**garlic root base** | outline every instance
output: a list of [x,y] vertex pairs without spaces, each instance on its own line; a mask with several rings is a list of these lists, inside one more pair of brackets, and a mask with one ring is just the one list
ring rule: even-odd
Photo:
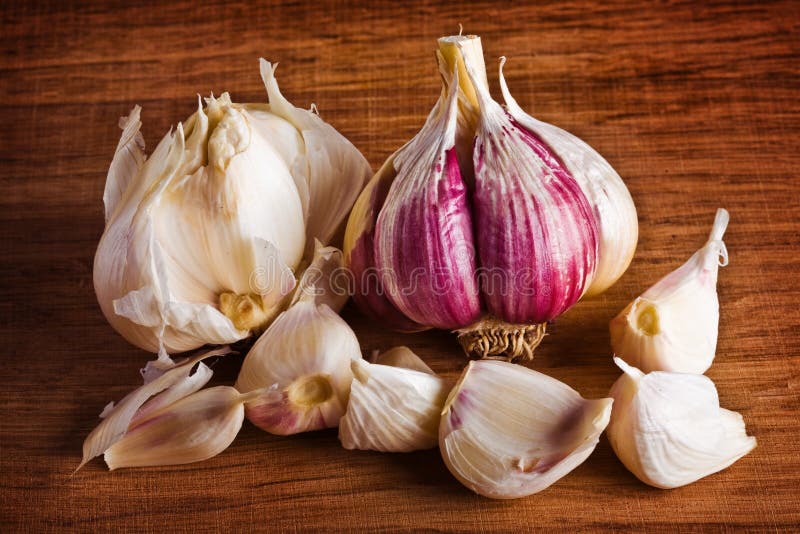
[[520,359],[527,361],[532,360],[535,348],[539,345],[546,334],[546,323],[532,324],[514,324],[505,322],[493,317],[484,317],[468,327],[455,330],[458,335],[458,340],[468,357],[478,359],[502,360],[511,362]]

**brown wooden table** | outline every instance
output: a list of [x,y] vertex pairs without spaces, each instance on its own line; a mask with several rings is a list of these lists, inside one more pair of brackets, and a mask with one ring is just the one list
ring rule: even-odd
[[[350,529],[375,531],[419,528],[457,531],[550,529],[710,530],[799,528],[800,520],[800,341],[798,143],[800,132],[800,5],[796,3],[677,2],[598,4],[579,1],[509,7],[492,2],[397,5],[392,2],[285,3],[127,2],[111,3],[3,2],[0,36],[0,243],[0,339],[3,349],[0,413],[0,531],[121,530],[161,531]],[[720,273],[721,327],[717,359],[708,374],[717,383],[723,406],[741,412],[760,446],[729,469],[687,487],[663,492],[638,482],[615,457],[605,438],[585,464],[543,493],[513,502],[492,501],[473,495],[448,474],[436,450],[403,455],[344,451],[332,430],[289,438],[273,437],[246,423],[234,444],[220,456],[196,465],[108,472],[98,459],[72,478],[82,441],[106,402],[120,398],[138,382],[138,370],[149,355],[128,345],[106,324],[94,297],[91,273],[94,250],[103,227],[101,196],[107,169],[118,139],[117,119],[137,103],[143,106],[144,134],[150,150],[171,125],[193,113],[198,93],[230,91],[237,101],[266,101],[256,65],[259,55],[280,63],[279,80],[284,93],[299,106],[315,102],[322,115],[362,149],[374,168],[418,130],[439,92],[433,53],[436,38],[459,30],[482,35],[492,84],[496,83],[495,57],[508,55],[507,78],[519,102],[540,118],[567,128],[598,148],[624,177],[638,206],[641,238],[634,262],[622,280],[606,294],[579,304],[556,322],[532,365],[592,397],[604,396],[618,374],[610,358],[607,321],[646,286],[681,263],[703,243],[718,205],[729,209],[732,221],[726,236],[731,261]],[[452,336],[442,331],[406,336],[378,329],[348,305],[343,315],[357,330],[364,352],[406,343],[446,376],[456,377],[465,362]],[[233,383],[241,358],[218,361],[214,383]]]

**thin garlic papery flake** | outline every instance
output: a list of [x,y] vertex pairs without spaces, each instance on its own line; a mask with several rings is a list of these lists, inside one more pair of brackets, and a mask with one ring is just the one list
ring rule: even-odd
[[433,373],[422,360],[405,347],[392,349],[384,361],[393,361],[397,365],[372,364],[362,360],[353,360],[351,365],[354,377],[346,413],[340,421],[339,438],[344,448],[388,452],[408,452],[436,447],[438,440],[438,427],[442,408],[447,397],[448,390],[444,381]]
[[716,387],[710,379],[703,375],[657,371],[646,374],[616,357],[616,363],[624,373],[611,388],[610,394],[614,399],[614,406],[607,432],[610,443],[622,463],[639,479],[649,485],[665,489],[686,485],[726,468],[755,448],[757,439],[747,435],[741,414],[720,407]]
[[315,239],[326,245],[336,234],[371,172],[368,163],[353,145],[314,113],[294,107],[280,94],[272,65],[261,59],[261,72],[270,104],[234,104],[227,93],[207,99],[188,120],[166,135],[146,159],[138,106],[121,123],[123,133],[109,171],[104,195],[106,226],[94,260],[94,287],[107,321],[130,342],[151,352],[181,352],[209,344],[223,344],[240,340],[262,330],[284,307],[296,282],[294,272],[313,251]]
[[467,487],[484,496],[499,499],[508,499],[522,497],[542,491],[580,465],[594,450],[611,414],[612,399],[587,400],[567,385],[555,379],[524,367],[506,362],[484,360],[470,362],[456,386],[450,393],[442,413],[439,430],[439,444],[442,456],[452,474]]
[[725,209],[718,209],[708,242],[683,265],[659,281],[632,302],[610,322],[611,345],[615,355],[645,372],[658,371],[668,371],[702,374],[710,367],[715,357],[718,334],[719,314],[719,304],[716,286],[719,266],[725,266],[728,262],[728,253],[722,238],[729,221],[729,214]]
[[83,459],[78,469],[102,453],[109,468],[175,465],[205,460],[218,454],[227,448],[238,433],[244,417],[244,405],[250,398],[230,387],[222,386],[201,390],[211,377],[213,372],[200,360],[229,353],[228,347],[207,352],[160,369],[157,373],[145,373],[145,384],[132,392],[116,405],[110,403],[101,415],[102,421],[86,438],[83,448]]

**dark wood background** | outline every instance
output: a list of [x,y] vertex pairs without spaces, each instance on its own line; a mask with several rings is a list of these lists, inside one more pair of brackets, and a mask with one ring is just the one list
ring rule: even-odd
[[[800,521],[800,375],[798,135],[800,131],[800,5],[796,2],[560,2],[505,6],[492,2],[398,4],[394,2],[336,3],[152,2],[87,3],[3,1],[0,35],[0,343],[3,349],[0,401],[0,530],[325,530],[339,528],[374,531],[419,528],[442,530],[617,529],[713,530],[797,528]],[[71,478],[82,444],[103,406],[138,384],[138,369],[149,356],[125,343],[106,323],[94,298],[91,276],[93,254],[103,227],[101,196],[107,169],[118,139],[117,118],[141,103],[148,150],[172,126],[194,111],[197,95],[230,91],[236,101],[266,101],[256,62],[260,55],[281,63],[278,73],[282,91],[300,107],[315,101],[322,115],[361,148],[374,168],[417,131],[440,91],[433,55],[436,38],[459,30],[482,35],[492,85],[496,91],[496,57],[509,56],[506,72],[511,89],[525,109],[582,137],[604,154],[625,179],[638,206],[641,238],[634,262],[622,280],[605,295],[579,304],[558,320],[532,366],[566,382],[588,397],[604,396],[618,374],[610,359],[607,321],[633,297],[684,260],[704,242],[717,206],[732,213],[726,240],[732,260],[720,273],[721,327],[717,359],[708,374],[717,384],[723,406],[741,412],[759,448],[730,468],[685,488],[662,492],[639,483],[616,459],[605,438],[585,464],[543,493],[513,502],[490,501],[472,494],[449,475],[436,450],[403,455],[344,451],[333,430],[288,438],[273,437],[246,423],[234,444],[217,458],[196,465],[108,472],[99,459]],[[465,362],[452,336],[439,332],[403,336],[380,330],[348,306],[343,314],[356,330],[365,353],[406,343],[446,376],[456,377]],[[232,383],[241,359],[233,357],[217,362],[215,383]]]

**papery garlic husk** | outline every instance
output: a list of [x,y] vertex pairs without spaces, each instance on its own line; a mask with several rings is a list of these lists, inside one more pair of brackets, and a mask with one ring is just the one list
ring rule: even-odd
[[[394,361],[402,366],[369,363],[363,360],[353,360],[351,366],[354,378],[351,387],[347,411],[340,421],[339,438],[344,448],[388,452],[407,452],[432,448],[438,445],[438,429],[440,414],[448,393],[445,381],[437,376],[414,354],[407,352],[395,352],[383,361]],[[416,370],[425,368],[429,371]]]
[[611,344],[615,355],[645,372],[664,371],[702,374],[710,367],[715,357],[718,334],[719,314],[719,304],[716,286],[719,266],[727,265],[728,253],[722,238],[730,217],[725,209],[718,209],[708,242],[690,258],[685,264],[662,279],[633,301],[610,322],[610,332]]
[[336,427],[346,408],[352,380],[351,361],[361,359],[360,349],[356,336],[344,320],[325,303],[319,304],[317,299],[300,299],[278,317],[255,343],[245,358],[235,386],[242,393],[268,388],[246,405],[246,416],[253,424],[273,434],[286,435],[327,428]]
[[429,374],[435,374],[433,370],[418,356],[412,350],[405,346],[398,346],[381,353],[375,355],[372,363],[388,366],[399,367],[413,370]]
[[610,394],[614,399],[614,406],[607,432],[609,440],[619,459],[639,479],[649,485],[665,489],[686,485],[726,468],[755,448],[757,439],[747,435],[741,414],[720,407],[716,388],[710,379],[702,375],[657,371],[646,374],[618,358],[614,359],[624,373],[611,388]]
[[138,106],[121,124],[123,133],[110,169],[104,195],[106,227],[94,261],[94,285],[102,311],[113,327],[132,343],[148,351],[185,351],[204,345],[235,342],[263,329],[281,310],[295,284],[294,271],[313,250],[315,237],[326,245],[334,235],[371,172],[365,159],[346,139],[313,113],[292,106],[279,92],[272,65],[262,60],[261,71],[271,104],[235,104],[227,94],[206,99],[206,105],[164,137],[150,157],[145,159]]
[[219,386],[197,392],[155,412],[135,419],[123,438],[105,451],[104,458],[110,470],[125,467],[175,465],[201,461],[217,455],[228,447],[240,430],[244,417],[243,397],[236,389],[226,386]]
[[567,385],[544,374],[507,362],[482,360],[470,362],[456,386],[450,393],[442,413],[439,431],[439,446],[446,465],[453,475],[467,487],[484,496],[499,499],[519,498],[542,491],[581,464],[594,450],[611,414],[612,399],[587,400]]
[[231,352],[225,347],[202,353],[177,363],[173,362],[153,373],[151,368],[144,374],[145,384],[130,393],[117,404],[111,403],[101,413],[102,422],[87,436],[83,446],[83,459],[78,470],[94,457],[104,453],[109,468],[151,465],[167,465],[197,461],[216,455],[228,446],[237,433],[243,418],[242,404],[247,399],[231,388],[198,391],[211,379],[212,372],[201,360]]

